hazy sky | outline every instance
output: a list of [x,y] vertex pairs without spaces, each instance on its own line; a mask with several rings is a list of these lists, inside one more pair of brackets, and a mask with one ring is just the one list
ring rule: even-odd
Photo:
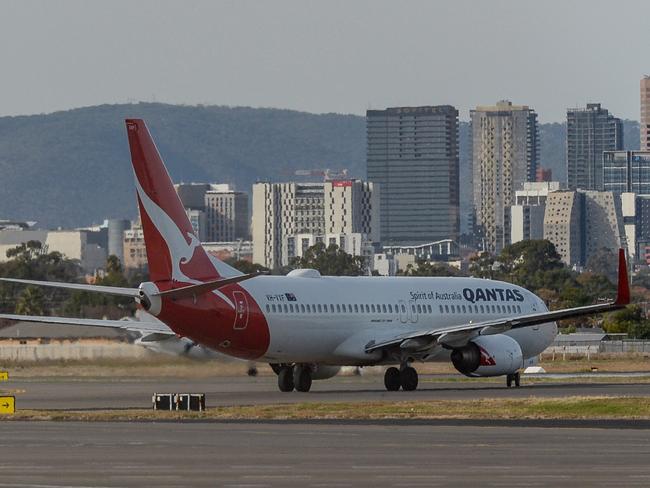
[[534,107],[543,122],[564,120],[566,108],[597,100],[619,117],[639,119],[639,79],[650,70],[650,0],[639,0],[392,1],[122,1],[58,1],[0,0],[0,115],[41,113],[89,105],[144,100],[174,103],[236,105],[289,108],[314,112],[364,113],[366,109],[402,105],[451,104],[459,108],[461,119],[468,119],[468,108],[505,98]]

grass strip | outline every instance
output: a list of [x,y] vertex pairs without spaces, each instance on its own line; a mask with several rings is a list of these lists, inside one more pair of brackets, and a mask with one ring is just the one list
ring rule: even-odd
[[139,421],[209,419],[216,420],[278,420],[341,419],[364,420],[397,419],[612,419],[650,419],[650,398],[638,397],[588,397],[534,398],[517,399],[448,400],[417,402],[313,403],[243,406],[212,407],[203,412],[179,412],[140,410],[65,411],[61,410],[19,410],[13,415],[0,416],[1,420],[84,421]]

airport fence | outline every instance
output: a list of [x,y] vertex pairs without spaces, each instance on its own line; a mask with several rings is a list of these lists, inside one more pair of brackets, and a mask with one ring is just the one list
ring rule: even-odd
[[555,344],[546,349],[541,356],[546,360],[566,359],[567,356],[584,356],[588,358],[602,354],[642,354],[646,353],[650,354],[650,341],[640,340],[615,340],[611,341],[605,341],[585,343],[574,343],[566,345],[559,345]]

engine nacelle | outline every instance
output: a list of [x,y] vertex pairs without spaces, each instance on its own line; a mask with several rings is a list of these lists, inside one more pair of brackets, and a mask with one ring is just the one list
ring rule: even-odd
[[160,296],[155,296],[159,291],[158,287],[152,282],[143,282],[139,288],[139,297],[137,300],[147,312],[155,316],[161,313],[162,302]]
[[317,364],[312,366],[312,380],[320,380],[332,378],[338,374],[340,370],[340,366],[333,366],[327,365]]
[[523,355],[520,345],[512,337],[502,334],[496,334],[477,337],[464,346],[453,350],[451,354],[451,359],[455,368],[464,375],[472,377],[480,377],[497,376],[516,373],[523,365]]

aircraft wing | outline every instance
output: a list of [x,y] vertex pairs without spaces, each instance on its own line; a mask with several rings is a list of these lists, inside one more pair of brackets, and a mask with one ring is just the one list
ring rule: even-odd
[[97,319],[75,318],[56,317],[44,316],[35,316],[11,314],[0,314],[0,319],[56,324],[117,328],[130,331],[138,332],[143,335],[156,334],[171,336],[175,334],[169,327],[162,322],[158,321],[145,322],[133,320],[109,320]]
[[88,292],[95,292],[121,296],[133,297],[134,298],[139,297],[139,289],[135,288],[115,287],[111,286],[93,285],[77,283],[71,283],[48,281],[29,280],[25,279],[7,278],[0,278],[0,281],[27,285],[44,286],[69,289]]
[[624,250],[620,248],[619,253],[618,288],[616,300],[600,304],[509,317],[505,317],[486,321],[456,325],[448,327],[413,332],[378,341],[370,341],[365,347],[365,352],[370,353],[378,350],[398,347],[403,350],[418,351],[427,350],[437,344],[453,347],[459,347],[466,344],[471,338],[480,335],[489,335],[501,333],[514,329],[533,326],[553,321],[584,316],[613,311],[623,308],[630,303],[630,294]]

